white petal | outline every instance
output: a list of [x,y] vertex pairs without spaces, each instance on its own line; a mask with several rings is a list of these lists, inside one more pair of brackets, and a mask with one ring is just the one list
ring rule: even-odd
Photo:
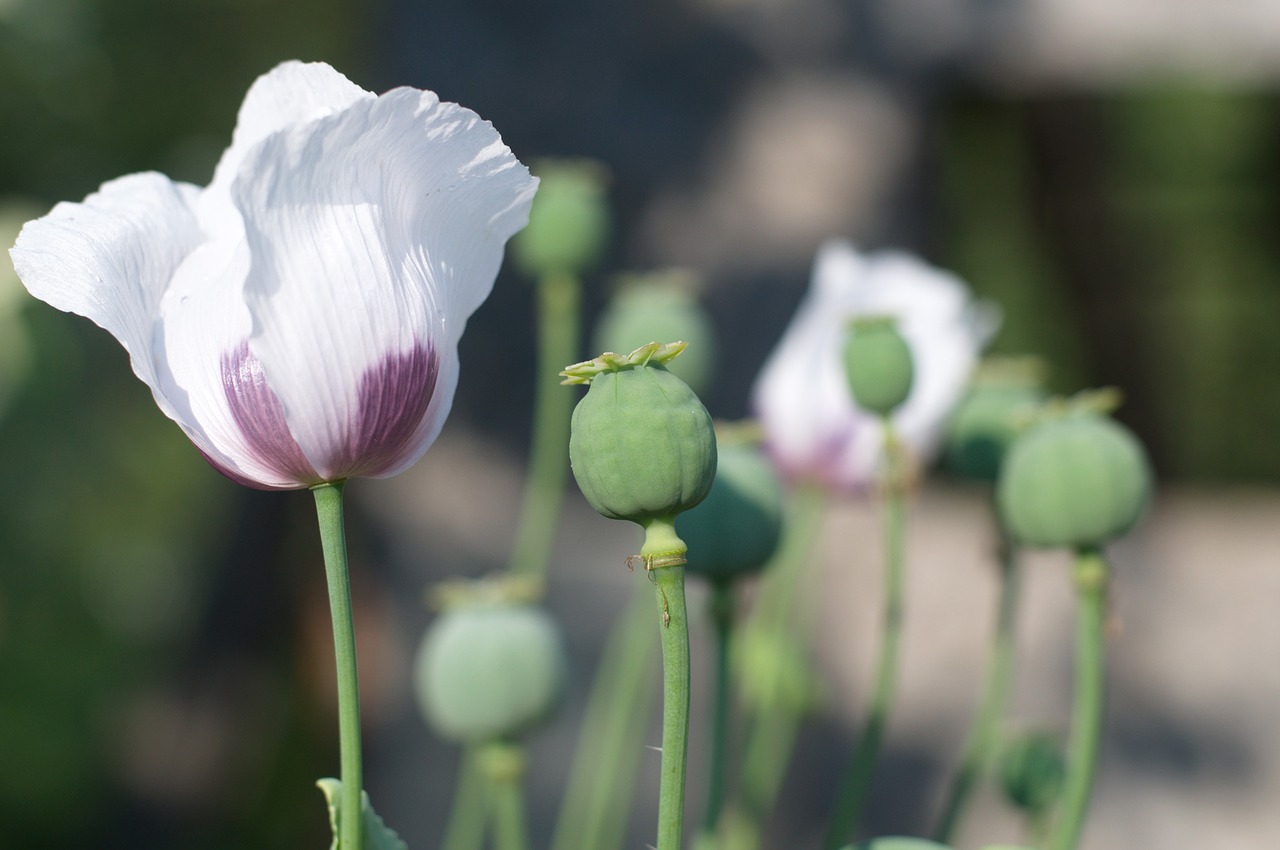
[[134,373],[150,386],[160,408],[172,418],[180,419],[159,385],[155,339],[158,304],[175,270],[202,239],[193,210],[197,190],[153,172],[126,176],[107,183],[80,203],[60,203],[45,217],[26,224],[11,253],[18,274],[33,295],[59,309],[86,317],[114,335],[129,354]]
[[232,186],[244,159],[254,147],[275,132],[294,127],[334,114],[361,100],[372,100],[374,95],[358,86],[327,64],[287,61],[261,76],[251,85],[239,110],[231,144],[220,159],[211,182],[200,199],[200,216],[206,231],[211,234],[226,233],[228,238],[239,238],[241,234],[239,219],[231,199]]
[[[315,468],[326,477],[390,474],[418,457],[437,433],[450,406],[456,373],[456,345],[468,317],[490,292],[507,238],[525,224],[536,182],[505,147],[492,127],[467,109],[439,102],[432,93],[400,88],[374,100],[360,100],[341,113],[269,136],[248,154],[232,193],[243,218],[251,258],[244,296],[254,320],[250,345],[283,403],[290,429]],[[390,421],[403,406],[430,402],[409,420]],[[370,439],[379,444],[379,458],[372,469],[356,456],[371,449]],[[427,399],[409,397],[425,390]]]
[[159,306],[158,338],[163,349],[158,378],[188,436],[220,471],[243,484],[268,488],[295,488],[321,482],[289,432],[280,402],[265,381],[260,364],[247,346],[253,322],[241,295],[248,268],[248,252],[244,242],[224,239],[199,246],[178,269]]

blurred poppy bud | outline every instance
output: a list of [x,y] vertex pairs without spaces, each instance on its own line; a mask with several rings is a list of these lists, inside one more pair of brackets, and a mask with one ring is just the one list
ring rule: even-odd
[[910,347],[897,328],[896,320],[891,317],[880,316],[859,318],[851,323],[843,348],[843,360],[846,378],[855,403],[863,409],[886,418],[908,398],[912,387],[914,370]]
[[774,469],[757,446],[732,437],[725,439],[722,434],[717,447],[717,468],[715,479],[705,500],[695,508],[681,515],[676,522],[676,531],[696,555],[688,564],[689,571],[703,576],[713,582],[720,583],[761,570],[771,558],[779,543],[782,525],[782,488]]
[[669,524],[676,515],[704,501],[715,476],[717,452],[712,420],[699,399],[685,383],[668,371],[665,364],[685,347],[683,342],[662,345],[653,342],[626,355],[607,353],[591,361],[573,365],[562,373],[570,384],[589,384],[589,390],[573,411],[569,451],[573,473],[584,496],[606,518],[630,520],[648,528],[655,519]]
[[944,455],[947,468],[961,477],[983,481],[995,481],[1004,455],[1018,434],[1020,425],[1026,423],[1047,398],[1043,388],[1043,368],[1037,359],[1004,357],[985,360],[980,364],[968,391],[951,416],[946,429]]
[[616,291],[597,324],[593,348],[598,351],[631,351],[647,343],[659,340],[683,340],[691,345],[668,365],[669,370],[688,384],[697,393],[705,392],[714,369],[716,342],[714,329],[710,316],[696,298],[697,278],[690,272],[674,269],[643,274],[624,275],[618,278]]
[[522,271],[532,277],[556,274],[578,275],[597,265],[605,250],[610,230],[610,215],[605,196],[607,173],[603,166],[590,160],[546,160],[534,164],[533,170],[541,181],[529,217],[529,224],[511,244],[513,258]]
[[1065,773],[1065,763],[1058,744],[1053,737],[1043,733],[1031,733],[1017,738],[1004,748],[999,764],[999,780],[1006,798],[1017,808],[1033,817],[1044,815],[1051,811],[1059,797]]
[[1046,409],[1040,420],[1018,437],[1006,456],[997,485],[997,504],[1003,524],[1017,542],[1035,547],[1097,547],[1128,531],[1140,517],[1151,487],[1151,473],[1143,447],[1132,433],[1099,410],[1114,404],[1115,394],[1097,393]]
[[545,610],[528,602],[481,595],[452,603],[429,627],[417,654],[414,670],[414,683],[419,705],[430,726],[442,737],[459,742],[481,742],[513,737],[537,725],[559,705],[567,686],[567,655],[559,626]]

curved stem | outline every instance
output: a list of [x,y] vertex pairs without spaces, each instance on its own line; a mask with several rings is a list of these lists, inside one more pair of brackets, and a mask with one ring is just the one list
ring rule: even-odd
[[443,850],[479,850],[483,843],[486,816],[485,779],[478,763],[478,755],[474,747],[467,747],[462,753],[455,789],[455,796],[442,844]]
[[1091,795],[1100,743],[1104,700],[1104,683],[1103,638],[1108,567],[1101,553],[1095,550],[1081,550],[1072,571],[1078,597],[1076,682],[1071,732],[1062,800],[1047,845],[1048,850],[1074,850],[1080,838]]
[[578,358],[580,283],[574,275],[550,274],[541,277],[536,286],[538,305],[538,354],[529,471],[523,495],[519,523],[509,567],[513,573],[540,577],[545,574],[552,550],[568,469],[567,451],[574,394],[565,392],[559,384],[558,371]]
[[824,846],[828,850],[834,850],[852,841],[858,829],[875,765],[879,755],[896,684],[903,615],[904,577],[905,485],[901,477],[898,447],[886,419],[884,424],[887,473],[885,496],[885,521],[886,543],[884,618],[881,649],[868,716],[856,750],[837,799],[836,807]]
[[343,482],[318,485],[313,488],[324,558],[334,636],[339,716],[341,796],[339,801],[340,823],[339,847],[343,850],[362,850],[362,770],[359,695],[347,552],[343,516]]
[[497,741],[482,745],[479,753],[480,767],[487,780],[488,790],[493,818],[495,850],[527,850],[528,844],[522,782],[524,773],[524,756],[522,747],[517,744]]
[[712,714],[712,728],[708,775],[708,787],[702,831],[704,837],[713,838],[723,809],[730,708],[730,661],[734,602],[732,585],[726,582],[713,585],[709,602],[710,616],[715,633],[715,681]]
[[1002,534],[999,545],[1000,583],[997,620],[985,685],[979,708],[968,736],[959,767],[951,785],[934,837],[937,842],[947,845],[958,826],[976,781],[981,777],[989,774],[997,747],[999,726],[1005,710],[1011,685],[1015,654],[1015,628],[1020,584],[1014,547],[1008,537]]

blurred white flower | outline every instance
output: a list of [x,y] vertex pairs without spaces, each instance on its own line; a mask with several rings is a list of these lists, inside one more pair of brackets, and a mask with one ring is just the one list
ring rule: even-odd
[[947,416],[960,398],[981,350],[999,326],[999,313],[993,305],[974,301],[963,281],[910,255],[892,250],[865,255],[843,240],[823,244],[816,258],[810,290],[764,367],[753,389],[753,404],[764,431],[766,447],[782,473],[791,480],[813,480],[840,489],[859,489],[875,481],[883,448],[883,429],[877,417],[856,407],[848,388],[840,353],[850,320],[862,316],[893,316],[913,353],[914,379],[910,396],[892,416],[896,435],[917,462],[929,460],[937,448]]
[[155,400],[218,470],[240,483],[263,488],[298,488],[355,476],[384,477],[411,465],[435,439],[451,406],[459,370],[457,346],[468,318],[490,293],[508,237],[524,226],[537,184],[489,124],[457,104],[441,103],[432,92],[403,87],[375,97],[327,65],[288,62],[256,80],[246,96],[230,146],[204,189],[151,173],[129,175],[105,184],[81,204],[63,203],[24,228],[11,253],[19,276],[33,295],[60,309],[85,316],[113,334],[129,353],[134,371],[151,389]]

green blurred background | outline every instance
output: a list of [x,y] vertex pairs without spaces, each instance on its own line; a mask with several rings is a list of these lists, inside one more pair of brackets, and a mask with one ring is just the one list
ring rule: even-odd
[[[829,234],[912,249],[959,273],[1005,310],[995,351],[1043,356],[1056,391],[1115,383],[1128,397],[1120,415],[1146,439],[1165,483],[1274,486],[1280,479],[1280,242],[1280,104],[1271,70],[1204,34],[1205,50],[1098,68],[1012,52],[997,23],[1026,4],[942,3],[959,27],[900,20],[889,3],[801,3],[785,14],[767,2],[672,0],[648,4],[292,0],[0,0],[0,192],[6,238],[56,200],[78,200],[108,178],[150,168],[203,184],[230,135],[238,102],[253,78],[284,58],[324,59],[370,90],[405,84],[431,88],[492,120],[518,155],[591,155],[610,167],[618,223],[611,268],[687,265],[707,279],[704,295],[732,351],[708,403],[719,416],[744,416],[752,378],[803,291],[813,250]],[[151,401],[115,341],[85,321],[34,303],[7,273],[0,287],[0,538],[0,846],[16,848],[271,848],[327,845],[313,778],[333,770],[333,729],[319,556],[306,494],[251,494],[216,476]],[[532,394],[530,292],[507,271],[464,339],[462,385],[449,429],[473,433],[518,460],[524,450]],[[387,566],[385,531],[357,510],[353,542],[370,586],[391,588],[485,565],[444,563],[421,551],[422,572],[406,578]],[[593,316],[608,296],[597,281],[586,298]],[[935,39],[902,35],[942,27]]]

